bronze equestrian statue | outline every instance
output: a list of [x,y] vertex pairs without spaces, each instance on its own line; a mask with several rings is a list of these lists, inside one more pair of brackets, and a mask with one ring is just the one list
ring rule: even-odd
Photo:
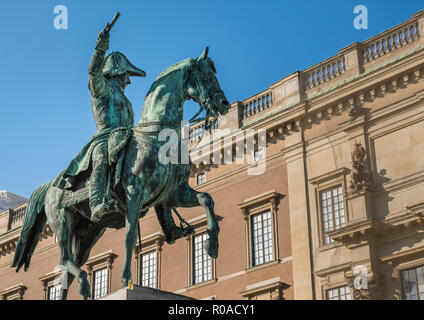
[[107,228],[126,228],[124,265],[121,275],[122,286],[127,286],[131,276],[131,258],[136,243],[139,220],[153,206],[168,244],[191,233],[193,228],[181,228],[176,226],[171,213],[175,208],[202,206],[206,211],[208,240],[205,245],[208,256],[218,257],[218,239],[219,227],[214,210],[214,202],[209,194],[195,191],[188,184],[191,162],[174,164],[161,161],[158,153],[165,142],[158,138],[163,129],[173,129],[177,133],[179,146],[181,141],[184,101],[191,99],[199,103],[201,110],[206,110],[206,122],[228,112],[230,106],[217,80],[214,63],[208,56],[208,47],[198,59],[189,58],[166,69],[153,83],[144,101],[140,122],[134,126],[134,117],[131,105],[123,92],[131,76],[145,76],[145,72],[135,67],[122,53],[114,52],[105,57],[109,41],[109,33],[120,14],[99,34],[98,40],[89,70],[89,87],[92,97],[92,109],[98,131],[66,169],[54,180],[41,186],[33,192],[27,207],[20,237],[18,241],[12,266],[17,268],[17,273],[23,265],[26,272],[29,267],[31,258],[46,222],[57,237],[61,252],[60,263],[65,267],[68,281],[67,286],[62,285],[61,299],[66,299],[69,286],[76,276],[78,283],[78,292],[86,299],[90,297],[90,288],[86,272],[80,269],[88,259],[91,249]]

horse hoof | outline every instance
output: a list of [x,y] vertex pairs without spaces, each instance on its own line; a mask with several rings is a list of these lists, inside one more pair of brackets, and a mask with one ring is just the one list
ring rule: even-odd
[[122,289],[123,288],[128,287],[128,285],[130,278],[121,278]]
[[78,289],[78,293],[85,298],[83,299],[85,300],[91,296],[90,293],[90,286],[87,280],[85,279],[83,279],[79,284]]
[[218,247],[219,249],[218,237],[219,229],[211,231],[212,230],[207,230],[208,235],[209,237],[205,242],[205,247],[206,251],[210,257],[215,258],[219,257],[218,256]]
[[206,251],[211,258],[215,258],[215,260],[218,256],[218,243],[217,243],[214,241],[210,241],[208,240],[210,239],[206,240],[205,245]]

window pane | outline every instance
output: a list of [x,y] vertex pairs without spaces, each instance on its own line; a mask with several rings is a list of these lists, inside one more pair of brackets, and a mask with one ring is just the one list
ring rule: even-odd
[[197,185],[200,185],[206,182],[206,174],[204,173],[197,175]]
[[349,300],[351,299],[350,294],[350,287],[346,286],[342,286],[344,287],[334,288],[336,289],[330,289],[326,291],[326,296],[327,300]]
[[404,299],[409,300],[424,300],[424,285],[423,270],[423,266],[418,266],[420,267],[413,268],[406,270],[401,271],[401,275]]
[[61,285],[59,284],[55,285],[53,285],[48,287],[48,300],[59,300],[60,298],[61,289]]
[[195,284],[210,280],[212,279],[212,258],[208,256],[208,255],[204,248],[204,243],[208,238],[208,234],[206,233],[194,237],[193,244],[193,266],[194,284]]
[[272,261],[273,259],[272,240],[271,219],[271,215],[269,211],[267,211],[252,216],[252,231],[253,265],[257,265]]
[[94,291],[93,298],[96,299],[101,298],[107,294],[108,275],[108,271],[107,268],[103,268],[94,272],[94,278],[93,293]]
[[157,288],[156,279],[157,279],[156,275],[157,265],[157,255],[156,251],[154,251],[141,255],[141,285],[147,287],[153,288]]
[[324,238],[325,245],[334,241],[324,233],[330,231],[337,230],[345,226],[344,204],[343,199],[343,195],[341,186],[336,187],[332,188],[321,192],[321,199],[323,200],[321,203],[321,212],[323,224]]

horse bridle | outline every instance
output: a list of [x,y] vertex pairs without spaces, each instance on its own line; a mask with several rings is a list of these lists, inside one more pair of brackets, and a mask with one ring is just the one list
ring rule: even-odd
[[[211,98],[207,98],[203,89],[206,86],[201,86],[201,81],[199,75],[201,71],[197,61],[196,60],[195,67],[198,70],[189,70],[189,72],[193,74],[197,91],[198,91],[199,95],[198,104],[199,102],[200,107],[197,113],[189,120],[189,124],[195,124],[205,120],[205,130],[209,130],[214,123],[209,121],[210,116],[210,112],[207,107],[210,103]],[[175,124],[167,122],[157,121],[150,122],[145,122],[141,124],[138,124],[138,127],[146,127],[156,125],[173,129],[177,129],[181,127],[181,124]],[[207,110],[206,117],[197,118],[203,110]],[[148,133],[156,133],[160,131],[152,131]]]
[[[194,68],[198,69],[194,71],[190,70],[192,74],[193,73],[196,86],[197,90],[199,94],[199,99],[198,104],[199,102],[200,107],[197,113],[189,120],[189,124],[194,124],[198,123],[202,121],[205,121],[205,130],[209,130],[211,128],[212,124],[209,120],[211,111],[206,107],[211,104],[210,103],[210,98],[206,97],[205,93],[203,89],[206,86],[201,86],[201,82],[199,74],[200,74],[200,66],[199,68],[197,60],[196,62],[196,67]],[[201,118],[197,118],[203,110],[206,110],[206,116]],[[216,116],[216,114],[212,115]]]

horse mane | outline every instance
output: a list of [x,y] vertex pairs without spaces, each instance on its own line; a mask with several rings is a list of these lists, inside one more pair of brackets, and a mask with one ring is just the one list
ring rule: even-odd
[[169,67],[160,74],[155,81],[159,81],[159,80],[167,75],[172,72],[175,71],[179,70],[191,65],[194,61],[196,59],[191,58],[187,58],[189,59],[184,60],[173,65]]
[[146,96],[147,96],[157,88],[162,82],[162,80],[172,73],[175,72],[182,70],[188,67],[194,63],[196,59],[190,58],[186,59],[173,65],[169,67],[160,74],[153,83],[150,88]]

